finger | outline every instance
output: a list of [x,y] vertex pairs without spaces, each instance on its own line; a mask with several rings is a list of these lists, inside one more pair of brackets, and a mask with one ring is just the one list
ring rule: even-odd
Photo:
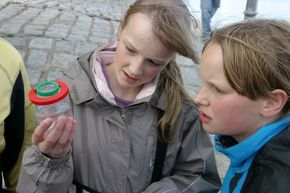
[[68,118],[67,122],[66,122],[62,133],[58,141],[59,144],[64,145],[73,137],[74,131],[76,126],[76,122],[72,117],[68,117]]
[[75,123],[75,127],[72,129],[71,133],[72,132],[71,136],[70,134],[66,144],[64,145],[63,149],[66,149],[66,154],[65,155],[68,153],[72,145],[73,138],[75,133],[76,125]]
[[54,159],[58,159],[63,157],[67,155],[70,150],[71,146],[71,142],[69,139],[69,141],[61,146],[60,145],[56,145],[54,148],[54,150],[51,154],[50,152],[50,157]]
[[42,141],[43,141],[45,137],[44,136],[48,128],[49,128],[53,121],[51,118],[48,118],[44,120],[38,125],[33,133],[32,138],[31,137],[32,144],[36,145]]
[[70,150],[72,145],[71,142],[73,141],[69,141],[64,145],[63,149],[67,150],[64,152],[66,152],[63,156],[67,155],[67,154]]
[[65,156],[69,151],[71,147],[72,140],[75,132],[76,126],[76,122],[73,118],[69,118],[66,124],[62,134],[59,139],[54,145],[51,149],[53,149],[50,154],[51,157],[54,158],[60,158]]
[[45,141],[45,146],[48,148],[53,147],[58,141],[63,132],[66,122],[68,121],[68,117],[62,116],[58,117],[58,118],[54,127],[48,134]]

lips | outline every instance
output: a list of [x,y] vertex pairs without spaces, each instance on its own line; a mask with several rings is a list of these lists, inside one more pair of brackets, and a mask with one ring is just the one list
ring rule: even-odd
[[200,112],[200,120],[203,122],[208,122],[212,120],[211,118],[204,113],[202,112]]
[[137,82],[139,80],[130,76],[125,72],[124,71],[124,76],[125,74],[124,78],[128,83],[132,84]]

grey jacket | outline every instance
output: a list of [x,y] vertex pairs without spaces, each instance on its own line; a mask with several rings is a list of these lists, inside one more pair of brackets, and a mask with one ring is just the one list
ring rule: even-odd
[[[18,186],[18,191],[27,193],[38,192],[65,193],[71,186],[73,179],[101,193],[137,193],[144,192],[148,193],[211,192],[218,192],[220,183],[213,150],[209,137],[202,129],[198,117],[198,111],[193,105],[184,103],[177,121],[177,132],[176,141],[168,146],[163,171],[163,179],[150,185],[154,162],[157,140],[155,129],[158,117],[158,110],[164,111],[168,100],[162,91],[157,88],[152,96],[143,98],[124,108],[119,107],[108,100],[100,93],[92,75],[90,54],[79,59],[69,71],[65,72],[65,80],[70,86],[70,95],[74,116],[78,123],[71,153],[61,160],[53,160],[46,157],[33,145],[25,152],[20,179]],[[114,54],[114,51],[103,51],[107,54]]]

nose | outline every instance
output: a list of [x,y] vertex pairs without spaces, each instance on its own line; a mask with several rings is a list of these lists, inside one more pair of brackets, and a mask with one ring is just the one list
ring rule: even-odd
[[203,86],[202,85],[197,93],[194,97],[194,101],[197,105],[202,106],[204,106],[209,105],[209,101],[208,100],[206,88]]
[[134,77],[138,77],[142,75],[143,74],[144,66],[144,59],[140,56],[135,56],[131,61],[128,69],[129,69],[130,76]]

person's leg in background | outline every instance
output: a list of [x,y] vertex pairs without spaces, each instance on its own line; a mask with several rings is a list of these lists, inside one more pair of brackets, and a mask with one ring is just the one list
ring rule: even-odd
[[202,39],[204,40],[208,38],[210,36],[211,30],[210,22],[211,18],[211,13],[212,1],[210,0],[201,0],[201,5],[200,3],[201,9],[201,13],[202,29]]
[[202,29],[202,40],[206,41],[205,40],[210,37],[211,31],[211,19],[216,12],[217,10],[220,6],[220,0],[201,0],[201,5],[200,3],[201,11]]
[[212,0],[212,11],[211,15],[212,13],[211,18],[212,18],[214,14],[215,14],[217,10],[220,6],[220,0]]

